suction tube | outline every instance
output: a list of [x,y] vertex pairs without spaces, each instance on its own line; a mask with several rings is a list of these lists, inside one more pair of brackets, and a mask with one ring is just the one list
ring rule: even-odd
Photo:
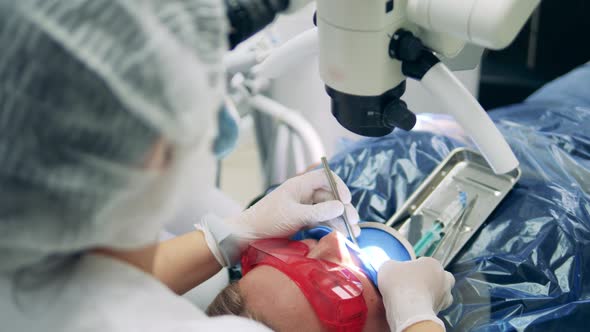
[[441,103],[445,113],[452,115],[455,119],[472,139],[494,171],[498,174],[505,174],[517,168],[520,164],[507,142],[488,115],[478,102],[462,84],[442,62],[435,65],[424,75],[420,81],[425,88]]

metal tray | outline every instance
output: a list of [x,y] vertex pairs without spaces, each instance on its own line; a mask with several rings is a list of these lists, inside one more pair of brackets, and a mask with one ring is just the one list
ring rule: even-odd
[[386,224],[391,227],[397,228],[409,241],[413,245],[432,228],[443,212],[462,192],[466,194],[466,207],[461,219],[444,227],[442,239],[434,246],[429,255],[441,261],[446,267],[474,235],[485,221],[518,181],[521,175],[520,169],[516,169],[509,173],[500,175],[495,174],[483,157],[477,152],[465,148],[461,148],[452,151],[448,157],[435,169],[423,183]]

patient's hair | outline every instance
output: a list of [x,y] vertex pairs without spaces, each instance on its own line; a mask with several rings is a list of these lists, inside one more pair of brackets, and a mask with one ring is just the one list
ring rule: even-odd
[[207,315],[211,316],[232,315],[240,316],[255,319],[252,314],[247,311],[245,301],[240,291],[239,285],[237,282],[233,282],[222,290],[208,307],[206,311]]
[[246,307],[246,302],[240,290],[238,282],[233,282],[226,287],[219,293],[208,307],[206,313],[209,317],[228,315],[232,315],[239,316],[251,319],[260,323],[272,330],[276,330],[269,325],[269,324],[253,313],[248,311]]

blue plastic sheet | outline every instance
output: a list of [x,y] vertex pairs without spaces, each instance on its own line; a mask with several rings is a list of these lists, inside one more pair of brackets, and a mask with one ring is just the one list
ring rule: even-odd
[[[449,268],[457,280],[453,293],[455,300],[453,305],[441,315],[449,331],[585,331],[590,329],[590,66],[587,65],[548,85],[523,103],[491,112],[493,118],[520,160],[523,173],[521,180],[490,217],[475,237],[461,252]],[[352,145],[332,159],[331,166],[347,183],[353,195],[353,199],[363,220],[385,222],[420,184],[431,171],[456,147],[464,146],[466,138],[457,132],[440,127],[445,135],[429,132],[397,132],[382,139],[369,139]]]

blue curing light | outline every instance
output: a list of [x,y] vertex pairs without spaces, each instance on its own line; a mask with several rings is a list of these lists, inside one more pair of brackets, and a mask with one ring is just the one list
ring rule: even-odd
[[403,236],[393,229],[379,223],[366,223],[361,226],[361,235],[357,238],[359,246],[364,253],[371,257],[371,264],[377,269],[388,260],[403,261],[408,261],[415,258],[413,249],[409,242],[403,238]]
[[379,223],[368,222],[360,224],[361,234],[357,239],[360,249],[359,259],[371,268],[361,267],[376,287],[377,285],[377,272],[381,266],[388,260],[401,261],[409,261],[415,259],[415,254],[411,245],[401,234],[394,229]]
[[[352,256],[356,257],[359,266],[372,282],[377,287],[377,272],[381,265],[389,260],[404,261],[415,259],[415,255],[412,247],[408,241],[400,234],[392,228],[379,223],[369,222],[364,222],[360,224],[361,230],[361,234],[357,239],[359,245],[358,247],[350,241],[346,240],[346,244]],[[299,232],[291,239],[295,240],[312,239],[318,240],[332,232],[331,228],[324,226],[321,226]]]

